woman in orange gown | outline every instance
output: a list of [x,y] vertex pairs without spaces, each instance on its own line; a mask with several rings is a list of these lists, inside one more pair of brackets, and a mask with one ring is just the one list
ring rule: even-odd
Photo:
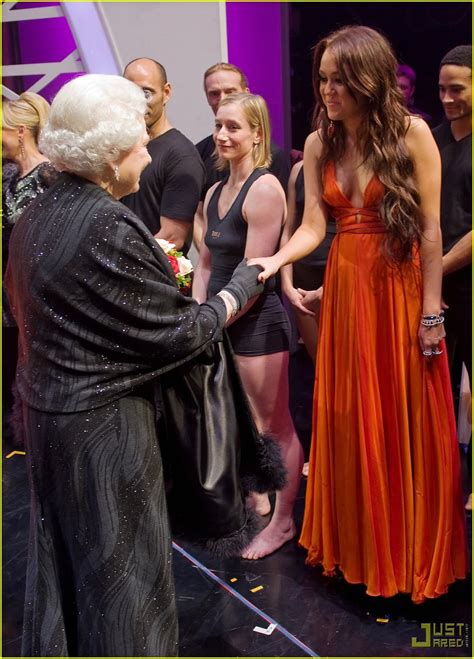
[[[309,565],[322,564],[326,574],[332,575],[338,565],[349,583],[366,583],[368,595],[389,597],[399,592],[409,593],[415,603],[444,594],[452,581],[466,576],[467,558],[458,448],[441,313],[441,238],[439,224],[440,158],[430,131],[422,119],[408,115],[396,84],[396,60],[387,40],[370,27],[344,27],[318,43],[314,50],[313,81],[317,105],[317,130],[308,137],[304,150],[305,206],[303,222],[290,241],[273,257],[251,260],[263,266],[262,280],[313,250],[324,238],[328,215],[336,218],[337,234],[332,245],[325,274],[314,400],[313,437],[301,545],[307,549]],[[310,292],[300,300],[302,311],[311,309]]]

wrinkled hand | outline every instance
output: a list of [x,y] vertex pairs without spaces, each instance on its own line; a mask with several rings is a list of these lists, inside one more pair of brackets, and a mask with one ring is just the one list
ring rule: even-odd
[[311,315],[319,314],[320,308],[323,292],[323,286],[322,286],[315,290],[307,291],[303,289],[298,289],[298,291],[302,297],[302,304],[305,309],[307,313],[311,311]]
[[259,266],[262,270],[259,275],[259,281],[264,282],[269,278],[277,273],[280,267],[278,260],[275,255],[270,257],[253,258],[248,261],[248,266]]
[[222,289],[228,291],[238,302],[240,311],[244,307],[251,298],[263,292],[264,288],[263,284],[259,279],[260,267],[256,265],[248,265],[247,259],[243,259],[239,264],[234,271],[231,279],[227,285]]
[[[421,350],[425,357],[429,358],[433,357],[436,358],[436,351],[443,349],[439,347],[440,342],[444,339],[445,333],[444,324],[441,324],[429,327],[420,324],[418,332],[418,337]],[[425,355],[424,353],[431,353]]]

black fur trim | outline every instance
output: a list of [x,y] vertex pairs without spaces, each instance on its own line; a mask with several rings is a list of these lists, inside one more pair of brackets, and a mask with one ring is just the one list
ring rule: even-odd
[[204,544],[205,549],[217,556],[221,558],[240,557],[243,551],[260,531],[264,525],[262,519],[254,510],[246,509],[246,521],[243,527],[236,531],[228,535],[218,538],[211,538],[206,540]]
[[255,443],[256,455],[256,464],[252,464],[251,468],[242,470],[241,479],[242,487],[245,493],[256,492],[261,493],[283,489],[287,482],[287,470],[284,465],[279,444],[269,435],[259,434]]

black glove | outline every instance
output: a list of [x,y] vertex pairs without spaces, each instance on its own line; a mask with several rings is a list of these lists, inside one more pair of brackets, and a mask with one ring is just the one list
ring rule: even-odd
[[240,311],[251,298],[262,293],[264,289],[264,283],[257,280],[258,274],[264,269],[260,266],[253,265],[247,266],[247,259],[244,258],[239,264],[234,271],[231,280],[222,290],[227,291],[238,301]]

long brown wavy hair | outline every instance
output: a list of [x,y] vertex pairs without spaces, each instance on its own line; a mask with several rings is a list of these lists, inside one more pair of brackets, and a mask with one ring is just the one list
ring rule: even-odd
[[385,247],[389,257],[398,262],[402,262],[410,257],[413,245],[421,237],[421,222],[420,199],[414,179],[414,164],[409,155],[405,143],[405,136],[408,128],[407,111],[397,85],[396,71],[397,61],[389,42],[376,30],[363,26],[347,26],[330,34],[315,45],[313,51],[313,86],[316,102],[312,128],[320,130],[323,147],[318,169],[318,174],[322,180],[324,169],[329,161],[337,162],[344,155],[346,134],[343,123],[339,121],[333,122],[332,130],[328,132],[330,123],[320,91],[320,63],[324,52],[329,48],[336,60],[340,77],[350,93],[361,105],[366,115],[358,130],[358,141],[363,161],[373,170],[385,187],[381,215],[388,231]]

